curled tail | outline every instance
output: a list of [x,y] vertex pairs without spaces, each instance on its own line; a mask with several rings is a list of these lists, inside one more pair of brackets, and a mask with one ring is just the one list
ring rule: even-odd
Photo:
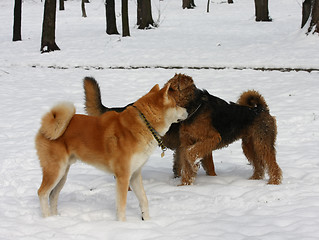
[[107,111],[107,109],[102,103],[101,99],[101,95],[99,86],[97,82],[94,78],[90,77],[85,77],[83,81],[83,85],[85,94],[85,108],[87,113],[92,116],[99,116],[105,112]]
[[237,102],[238,104],[247,106],[255,108],[260,108],[264,110],[269,110],[268,106],[263,96],[258,92],[254,90],[249,90],[247,91],[242,93]]
[[54,140],[60,137],[65,131],[70,121],[74,115],[75,113],[75,108],[73,104],[68,102],[64,102],[56,105],[47,113],[42,117],[42,121],[40,129],[40,132],[47,138],[51,140]]

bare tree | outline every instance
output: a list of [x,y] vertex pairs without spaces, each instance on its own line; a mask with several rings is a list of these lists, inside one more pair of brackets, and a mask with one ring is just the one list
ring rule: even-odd
[[106,33],[111,35],[112,34],[119,34],[117,28],[116,23],[115,8],[115,4],[114,0],[106,0],[105,4],[106,16]]
[[130,36],[129,26],[128,9],[128,0],[122,0],[122,35],[123,37]]
[[65,10],[64,3],[65,0],[59,0],[59,9],[60,11]]
[[86,18],[87,16],[85,7],[85,3],[88,2],[86,0],[82,0],[81,3],[82,17]]
[[42,30],[41,47],[41,51],[42,53],[47,52],[58,50],[60,50],[55,41],[55,35],[56,15],[56,0],[45,0],[44,8],[43,23]]
[[21,24],[22,0],[15,0],[14,12],[14,16],[13,33],[13,41],[20,41],[22,40],[21,33]]
[[152,15],[151,4],[151,0],[137,0],[137,21],[138,29],[147,29],[153,27],[151,26],[156,26],[156,25],[153,20]]
[[[308,29],[307,30],[307,34],[312,33],[319,33],[319,0],[306,0],[303,2],[302,15],[302,24],[301,26],[302,28],[307,25]],[[311,17],[310,19],[308,18]]]
[[[209,13],[210,7],[210,1],[212,0],[208,0],[207,3],[207,13]],[[233,0],[228,0],[228,4],[233,4]]]
[[254,0],[255,4],[255,11],[256,21],[272,21],[272,20],[269,16],[268,4],[268,0]]
[[304,0],[302,7],[302,19],[301,28],[303,28],[307,22],[311,13],[312,4],[312,0]]
[[183,0],[182,3],[182,8],[185,9],[185,8],[190,9],[192,9],[197,6],[195,4],[194,1],[195,0]]

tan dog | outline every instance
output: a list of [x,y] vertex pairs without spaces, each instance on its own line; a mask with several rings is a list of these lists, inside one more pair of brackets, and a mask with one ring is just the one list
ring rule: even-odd
[[100,169],[112,173],[116,178],[116,188],[117,194],[116,201],[118,221],[126,221],[126,210],[127,190],[130,185],[139,201],[143,220],[149,219],[149,213],[148,202],[142,182],[141,169],[157,145],[155,138],[151,130],[162,137],[168,130],[171,124],[187,117],[187,109],[177,106],[175,101],[168,91],[169,85],[160,90],[158,85],[154,85],[150,92],[120,113],[114,112],[108,112],[98,117],[75,114],[75,109],[72,103],[62,103],[56,106],[42,118],[42,125],[36,137],[36,146],[37,152],[43,172],[43,180],[38,192],[42,212],[44,217],[57,214],[57,203],[59,194],[66,180],[69,168],[72,163],[79,159]]

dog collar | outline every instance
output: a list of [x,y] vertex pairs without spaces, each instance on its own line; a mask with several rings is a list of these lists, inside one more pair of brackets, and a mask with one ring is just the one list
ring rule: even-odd
[[161,135],[152,127],[150,123],[146,118],[144,114],[135,106],[133,105],[134,108],[138,111],[140,116],[144,121],[146,125],[158,143],[158,146],[161,147],[162,151],[161,157],[164,157],[165,152],[167,149],[167,148],[163,143],[163,141]]
[[187,118],[189,119],[191,117],[198,111],[202,104],[201,102],[196,109],[191,113],[189,114]]

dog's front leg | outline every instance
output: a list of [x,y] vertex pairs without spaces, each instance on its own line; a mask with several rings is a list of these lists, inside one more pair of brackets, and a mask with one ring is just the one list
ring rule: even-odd
[[117,215],[117,219],[120,221],[126,221],[126,209],[127,195],[129,184],[129,178],[128,173],[127,175],[121,176],[116,175],[116,189],[117,195],[116,199]]
[[[219,134],[217,135],[212,136],[214,137],[209,137],[202,139],[198,139],[194,144],[190,145],[184,144],[182,142],[182,146],[181,161],[183,163],[182,172],[182,185],[190,185],[194,182],[199,166],[199,165],[203,158],[207,156],[211,153],[213,149],[216,149],[216,147],[221,140],[221,138]],[[213,164],[213,162],[210,163]]]
[[181,158],[180,155],[180,147],[177,147],[175,151],[173,157],[174,157],[173,168],[174,178],[177,178],[181,176],[182,166],[180,158]]
[[206,172],[207,175],[210,176],[217,176],[217,173],[216,175],[213,159],[212,152],[209,152],[211,153],[203,157],[202,161],[201,162],[203,167]]
[[141,168],[140,168],[133,174],[130,181],[132,189],[138,199],[140,207],[142,214],[142,220],[148,220],[150,219],[149,212],[148,200],[147,199],[143,185],[141,172]]
[[192,161],[187,154],[187,148],[183,147],[181,147],[180,150],[181,172],[181,182],[180,186],[187,185],[192,185],[195,179],[197,172],[198,169],[191,164],[191,160]]

